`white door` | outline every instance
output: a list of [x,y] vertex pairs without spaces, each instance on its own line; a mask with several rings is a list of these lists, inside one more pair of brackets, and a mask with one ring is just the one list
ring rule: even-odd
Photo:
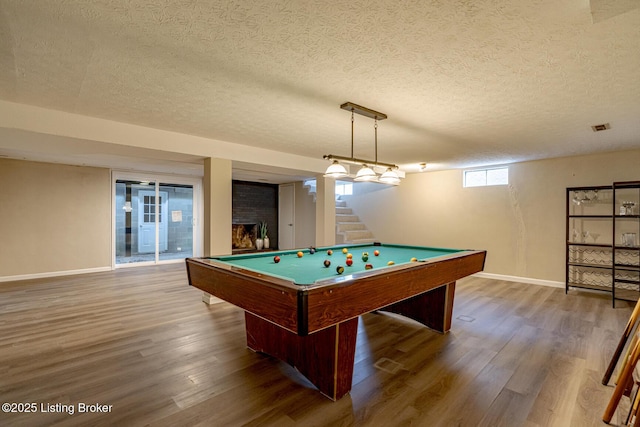
[[295,193],[294,184],[284,184],[279,186],[279,222],[278,245],[280,250],[294,249],[295,245],[294,223],[295,201]]
[[159,228],[159,245],[158,249],[160,252],[168,250],[167,239],[168,235],[167,218],[167,206],[168,196],[167,192],[159,191],[159,199],[157,204],[156,201],[155,191],[141,190],[138,194],[138,253],[155,253],[156,249],[156,221],[158,222]]

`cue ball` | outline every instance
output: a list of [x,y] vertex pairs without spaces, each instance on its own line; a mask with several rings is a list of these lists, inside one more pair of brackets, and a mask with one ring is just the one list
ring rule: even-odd
[[395,264],[394,261],[390,261],[386,264],[390,266]]
[[298,251],[297,254],[297,255],[300,259],[303,255],[303,252],[302,251]]
[[380,252],[377,250],[375,250],[374,253],[375,256],[379,256]]
[[327,267],[329,267],[331,263],[329,260],[325,260],[324,262],[324,266]]
[[343,248],[342,250],[343,254],[347,254],[348,253],[348,249],[347,248]]
[[412,257],[410,261],[413,262],[417,262],[417,258],[416,257]]
[[353,260],[350,258],[349,257],[346,261],[347,266],[351,266],[353,264]]
[[331,256],[333,253],[333,251],[332,250],[328,250],[327,253],[327,255]]
[[336,268],[336,272],[339,274],[342,274],[344,272],[344,268],[343,266],[339,266]]
[[276,263],[279,263],[281,259],[280,258],[279,256],[275,256],[273,260],[275,264]]

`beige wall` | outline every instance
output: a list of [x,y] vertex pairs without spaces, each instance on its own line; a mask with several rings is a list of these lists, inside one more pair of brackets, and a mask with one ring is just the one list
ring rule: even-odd
[[347,200],[379,241],[459,248],[484,249],[488,251],[485,272],[489,273],[558,282],[564,282],[565,262],[565,188],[573,186],[608,185],[615,181],[640,180],[640,150],[518,163],[509,166],[510,185],[506,186],[462,188],[462,170],[409,174],[400,186],[390,187],[374,184],[357,185],[353,196]]
[[0,277],[101,268],[109,268],[111,264],[111,194],[110,171],[106,169],[0,159],[0,234],[1,238],[0,253]]
[[211,256],[228,254],[232,253],[232,166],[230,160],[206,158],[204,163],[205,168],[203,181],[204,215],[203,231],[204,235],[204,256]]
[[[56,164],[5,159],[0,159],[0,236],[2,236],[0,248],[0,282],[14,278],[45,276],[95,270],[110,269],[112,264],[111,243],[111,178],[109,169],[88,167],[80,167]],[[315,244],[315,202],[305,187],[298,181],[295,185],[295,247],[307,247]],[[230,188],[230,166],[226,178]],[[230,233],[230,220],[225,232]],[[230,191],[226,198],[230,199]]]
[[[615,181],[640,180],[640,150],[624,152],[510,164],[510,186],[500,187],[462,188],[462,170],[410,174],[399,187],[391,187],[374,184],[358,184],[348,202],[380,241],[449,247],[485,249],[489,252],[485,271],[489,273],[560,282],[564,281],[565,188],[569,186],[606,185]],[[81,167],[0,159],[0,277],[104,268],[111,267],[111,185],[109,169]],[[315,245],[315,203],[301,183],[295,183],[296,207],[296,247]]]

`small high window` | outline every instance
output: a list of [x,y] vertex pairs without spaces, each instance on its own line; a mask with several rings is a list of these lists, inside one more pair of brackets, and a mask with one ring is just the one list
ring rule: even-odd
[[335,188],[335,192],[336,196],[339,195],[352,195],[353,193],[353,183],[344,181],[336,181]]
[[502,167],[498,168],[492,168],[472,170],[465,170],[463,173],[464,187],[492,186],[497,185],[508,185],[508,167]]

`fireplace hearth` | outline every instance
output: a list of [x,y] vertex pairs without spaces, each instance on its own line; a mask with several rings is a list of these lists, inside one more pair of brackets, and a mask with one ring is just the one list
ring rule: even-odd
[[255,224],[232,224],[232,252],[234,253],[257,250],[255,242],[257,237],[258,226]]

